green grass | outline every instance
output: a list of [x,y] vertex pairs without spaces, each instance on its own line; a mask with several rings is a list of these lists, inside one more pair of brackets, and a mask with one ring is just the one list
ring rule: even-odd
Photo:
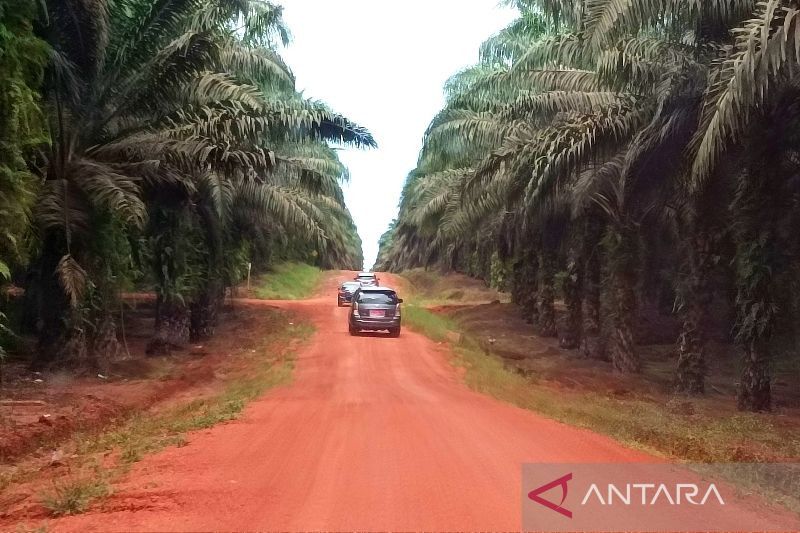
[[320,281],[322,272],[319,268],[302,263],[289,262],[276,265],[270,272],[260,276],[255,285],[255,293],[258,298],[273,300],[295,300],[304,299],[312,296]]
[[407,281],[410,294],[408,300],[413,304],[421,306],[458,305],[473,303],[484,303],[496,300],[509,301],[509,295],[488,287],[482,282],[460,274],[442,274],[436,271],[420,269],[413,269],[402,272],[402,277]]
[[[170,446],[184,446],[187,442],[186,433],[236,419],[247,405],[270,389],[291,382],[295,360],[293,350],[284,348],[310,337],[315,328],[305,323],[298,323],[267,334],[255,348],[236,355],[241,358],[250,358],[246,372],[232,380],[216,395],[194,400],[161,412],[145,412],[132,415],[118,426],[100,433],[92,432],[76,435],[73,439],[75,453],[82,459],[84,472],[87,464],[95,464],[95,457],[116,454],[116,464],[104,469],[92,467],[94,474],[79,476],[56,485],[52,491],[41,496],[42,504],[55,516],[81,513],[95,501],[110,494],[110,483],[128,471],[132,465],[146,456]],[[281,353],[272,353],[272,347],[280,347]]]
[[108,496],[111,492],[111,488],[101,470],[95,469],[94,474],[86,477],[74,477],[70,476],[66,479],[55,483],[52,491],[42,496],[42,505],[54,516],[63,516],[83,513],[93,501]]
[[683,415],[673,413],[668,405],[630,398],[618,398],[588,390],[569,390],[548,386],[508,369],[500,358],[486,353],[475,339],[471,338],[456,321],[419,307],[409,306],[405,311],[404,319],[411,328],[440,343],[449,339],[448,331],[461,334],[458,342],[450,342],[455,355],[454,363],[465,368],[465,382],[472,389],[562,422],[608,435],[630,446],[663,456],[695,462],[762,462],[800,456],[800,443],[796,430],[777,426],[763,415],[744,413],[712,415],[703,414]]
[[415,303],[403,304],[402,310],[404,323],[409,325],[415,330],[435,341],[440,342],[447,340],[447,334],[451,331],[456,331],[455,326],[452,321],[440,315],[431,312]]

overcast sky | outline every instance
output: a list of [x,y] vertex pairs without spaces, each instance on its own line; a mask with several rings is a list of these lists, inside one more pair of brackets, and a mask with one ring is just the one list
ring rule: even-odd
[[415,167],[424,131],[430,121],[443,104],[443,83],[456,71],[476,62],[479,44],[514,19],[514,11],[498,6],[498,0],[406,0],[402,2],[386,0],[278,0],[285,8],[284,16],[293,35],[293,42],[283,54],[297,78],[297,86],[308,97],[323,100],[336,110],[369,129],[379,144],[379,149],[369,151],[349,150],[342,153],[342,160],[351,170],[351,183],[344,187],[345,197],[362,237],[366,267],[371,268],[377,254],[378,240],[396,214],[401,191],[406,175]]

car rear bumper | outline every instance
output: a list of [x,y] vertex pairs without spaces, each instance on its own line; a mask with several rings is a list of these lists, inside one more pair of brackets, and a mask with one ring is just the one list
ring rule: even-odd
[[395,329],[400,327],[401,323],[400,317],[385,318],[381,319],[360,318],[352,317],[350,320],[351,327],[362,330],[374,330]]

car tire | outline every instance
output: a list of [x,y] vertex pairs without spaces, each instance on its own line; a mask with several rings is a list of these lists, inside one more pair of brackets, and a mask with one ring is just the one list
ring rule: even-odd
[[351,336],[356,336],[359,332],[358,330],[351,325],[350,327],[349,325],[349,332]]
[[390,330],[390,337],[395,338],[401,337],[400,336],[401,328],[398,328]]
[[342,307],[343,306],[342,301],[337,299],[337,305],[338,307]]

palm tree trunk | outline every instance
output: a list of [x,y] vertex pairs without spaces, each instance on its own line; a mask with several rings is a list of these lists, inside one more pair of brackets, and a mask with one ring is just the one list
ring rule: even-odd
[[[800,353],[800,298],[793,296],[787,304],[788,317],[790,317],[788,327],[790,331],[792,346],[795,353]],[[788,290],[790,295],[800,295],[800,260],[795,258],[800,258],[800,239],[796,240],[794,248],[789,251],[792,257],[791,263],[788,267],[789,286]]]
[[583,291],[584,296],[583,305],[583,335],[581,343],[581,350],[584,357],[596,360],[607,360],[606,345],[602,332],[601,311],[601,261],[599,247],[595,244],[601,239],[588,235],[586,244]]
[[612,364],[615,370],[624,373],[638,373],[641,369],[641,363],[636,350],[634,335],[634,326],[637,308],[635,288],[636,284],[636,278],[635,267],[637,255],[637,242],[635,233],[631,228],[625,227],[609,228],[605,241],[608,248],[613,306],[613,322],[610,346]]
[[539,310],[538,305],[539,295],[538,278],[540,267],[537,254],[532,253],[530,257],[527,273],[526,308],[526,320],[533,325],[537,325],[539,321]]
[[705,231],[695,231],[689,252],[689,278],[685,290],[686,309],[683,318],[682,329],[679,339],[679,354],[676,375],[676,392],[694,395],[704,394],[705,389],[706,362],[705,357],[705,326],[707,313],[711,298],[709,287],[709,279],[711,272],[711,240]]
[[535,325],[538,321],[538,315],[537,302],[538,298],[537,283],[536,279],[537,275],[537,258],[536,254],[529,250],[524,250],[521,260],[520,274],[518,280],[517,292],[518,304],[522,309],[522,313],[527,323]]
[[584,260],[583,271],[584,275],[583,284],[583,316],[581,350],[584,357],[596,360],[607,360],[606,345],[602,332],[601,311],[601,282],[602,276],[601,249],[600,244],[603,237],[603,225],[597,216],[591,215],[585,219],[582,253]]
[[740,177],[740,184],[734,202],[734,209],[737,214],[736,236],[737,244],[736,258],[737,270],[737,340],[744,348],[740,381],[737,399],[738,409],[750,411],[765,411],[771,408],[770,367],[771,355],[768,343],[774,329],[777,310],[772,292],[773,277],[782,252],[776,245],[776,225],[774,205],[778,202],[779,191],[772,187],[767,173],[762,168],[752,173],[743,173]]
[[740,385],[737,397],[737,405],[740,410],[759,412],[760,411],[769,411],[771,407],[770,353],[766,343],[759,341],[751,341],[745,349],[740,380]]
[[223,236],[219,229],[219,225],[215,223],[216,217],[213,206],[203,205],[197,207],[197,212],[204,228],[204,243],[207,253],[202,279],[206,282],[199,288],[197,296],[191,305],[190,336],[191,341],[207,340],[213,337],[218,321],[218,314],[224,300],[223,261]]
[[111,363],[119,359],[121,351],[121,346],[117,336],[117,326],[112,313],[103,309],[102,315],[98,320],[97,328],[93,337],[92,346],[92,352],[99,370],[106,372],[109,370]]
[[524,261],[520,259],[516,259],[513,264],[511,276],[511,302],[517,305],[521,305],[524,300],[525,283],[523,278],[524,274]]
[[574,248],[570,250],[566,276],[564,280],[564,295],[567,314],[564,327],[559,336],[559,346],[565,349],[574,349],[580,346],[582,335],[582,277],[581,261],[578,256],[577,252]]
[[613,286],[615,305],[616,305],[611,343],[611,359],[615,370],[624,373],[635,373],[640,372],[641,368],[640,360],[636,351],[633,330],[636,308],[636,298],[633,286],[635,281],[633,277],[621,272],[613,273]]
[[192,303],[191,308],[190,328],[189,337],[191,341],[207,340],[213,337],[218,322],[219,310],[221,309],[224,299],[224,290],[221,283],[215,280],[209,280],[208,284],[196,301]]
[[689,305],[683,317],[682,329],[679,339],[679,354],[676,375],[676,392],[692,395],[702,395],[705,391],[705,382],[706,368],[704,350],[705,342],[703,328],[703,320],[705,313],[701,306],[694,302]]
[[153,255],[153,269],[157,282],[157,293],[155,331],[145,351],[151,355],[165,355],[176,349],[182,349],[189,340],[189,311],[185,302],[186,295],[181,293],[181,281],[184,277],[186,259],[184,251],[186,236],[181,234],[181,222],[185,214],[183,205],[178,203],[159,206],[151,217],[151,224],[155,232]]
[[64,252],[63,240],[52,232],[47,232],[43,239],[42,249],[33,269],[35,272],[26,288],[26,301],[31,307],[30,313],[38,338],[37,352],[30,366],[35,370],[41,370],[59,360],[64,354],[63,349],[68,346],[63,342],[66,331],[64,319],[70,311],[69,303],[56,274],[56,268]]
[[147,355],[168,355],[174,350],[183,349],[189,340],[189,313],[185,304],[176,298],[165,298],[159,294],[157,304],[155,332],[148,345],[146,351]]
[[538,332],[541,337],[557,337],[555,309],[554,305],[555,289],[554,285],[555,265],[555,255],[548,250],[541,250],[539,260],[538,295]]

